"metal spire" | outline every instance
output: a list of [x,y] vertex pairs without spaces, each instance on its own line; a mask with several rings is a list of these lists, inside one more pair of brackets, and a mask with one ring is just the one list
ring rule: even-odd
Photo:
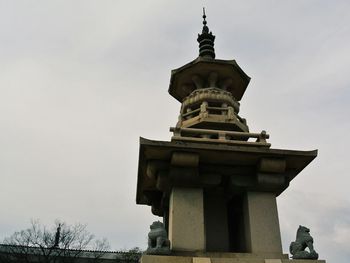
[[209,32],[209,27],[208,29],[206,18],[205,9],[203,6],[203,26],[202,33],[198,35],[197,42],[198,40],[199,46],[199,56],[202,57],[210,58],[214,59],[215,57],[214,43],[215,37],[212,33],[213,32]]

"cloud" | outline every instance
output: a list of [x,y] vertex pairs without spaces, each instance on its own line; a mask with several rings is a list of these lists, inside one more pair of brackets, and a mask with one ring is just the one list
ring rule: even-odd
[[258,132],[264,129],[270,133],[272,146],[276,148],[309,150],[319,147],[319,155],[291,184],[290,188],[279,198],[281,225],[285,249],[294,237],[297,224],[303,223],[310,226],[321,257],[338,262],[348,258],[347,234],[349,227],[347,150],[350,146],[347,139],[349,106],[349,30],[348,1],[334,1],[330,2],[308,1],[277,2],[272,0],[237,3],[222,0],[219,4],[207,1],[149,1],[145,2],[95,1],[12,1],[0,2],[0,171],[2,182],[0,186],[0,204],[3,212],[0,221],[0,239],[17,230],[25,228],[31,218],[38,218],[49,225],[57,218],[71,222],[79,221],[86,224],[98,236],[107,236],[115,249],[126,247],[145,246],[148,226],[155,218],[148,207],[136,206],[135,202],[138,143],[138,136],[160,140],[170,140],[168,128],[176,123],[180,104],[167,94],[171,70],[193,60],[198,54],[197,34],[201,29],[201,7],[206,5],[208,25],[216,36],[215,49],[218,58],[235,59],[252,80],[241,103],[241,116],[247,119],[252,132]]
[[311,229],[311,234],[314,238],[314,245],[316,250],[319,254],[321,259],[331,259],[340,262],[346,262],[350,249],[350,235],[348,235],[350,228],[350,203],[330,193],[321,194],[313,191],[297,191],[289,190],[288,193],[282,195],[279,200],[280,223],[282,231],[282,237],[284,250],[288,251],[290,242],[294,241],[296,231],[299,225],[304,225]]

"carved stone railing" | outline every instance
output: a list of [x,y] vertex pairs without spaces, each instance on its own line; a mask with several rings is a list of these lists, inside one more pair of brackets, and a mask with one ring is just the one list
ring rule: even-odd
[[[175,134],[172,137],[172,141],[188,141],[210,143],[220,143],[233,145],[250,146],[269,147],[272,145],[266,141],[269,137],[269,133],[268,135],[265,130],[260,133],[254,133],[231,131],[217,130],[201,129],[191,128],[171,127],[169,130]],[[256,138],[256,141],[247,141],[251,138]]]

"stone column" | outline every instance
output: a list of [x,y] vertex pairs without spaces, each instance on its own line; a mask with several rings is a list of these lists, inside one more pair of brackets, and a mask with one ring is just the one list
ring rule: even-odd
[[180,251],[205,251],[205,234],[204,219],[203,196],[203,189],[187,188],[179,188],[175,187],[171,192],[169,210],[169,237],[171,245],[171,250]]
[[245,230],[246,250],[250,253],[257,253],[261,252],[268,253],[282,253],[282,248],[278,216],[276,198],[273,193],[255,192],[247,192],[246,195],[243,206],[243,211]]

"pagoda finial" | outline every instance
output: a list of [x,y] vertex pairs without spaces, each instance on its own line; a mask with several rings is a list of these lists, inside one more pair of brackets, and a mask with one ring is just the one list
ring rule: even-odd
[[203,6],[203,26],[202,33],[198,35],[197,41],[199,42],[199,56],[202,57],[210,58],[214,59],[215,57],[214,43],[215,37],[212,33],[213,32],[209,32],[209,27],[208,29],[206,18],[205,9]]
[[203,24],[205,27],[207,23],[206,18],[205,11],[205,7],[203,7],[203,17],[202,15],[203,19]]

